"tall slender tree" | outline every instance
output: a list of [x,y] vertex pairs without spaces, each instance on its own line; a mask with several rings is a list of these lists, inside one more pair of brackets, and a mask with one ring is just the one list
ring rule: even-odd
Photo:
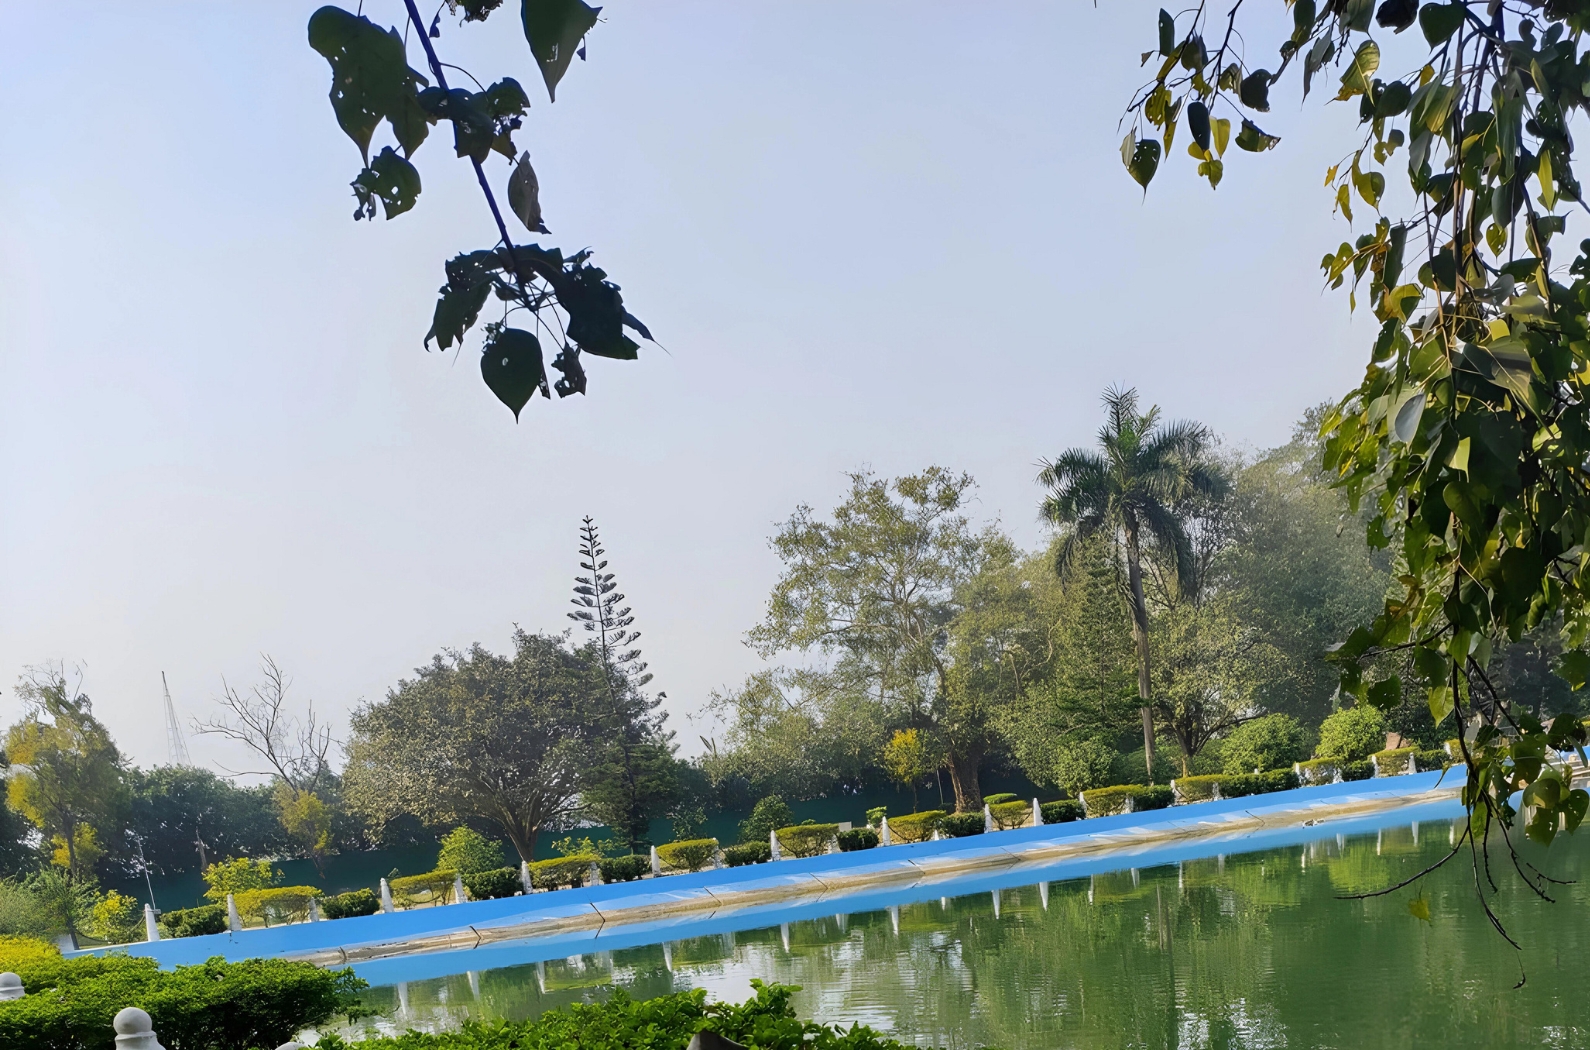
[[582,782],[581,804],[586,813],[608,825],[636,851],[646,842],[651,820],[667,815],[678,801],[679,784],[670,733],[663,729],[664,715],[657,710],[666,693],[649,694],[644,690],[653,677],[636,644],[642,634],[633,628],[635,618],[608,565],[597,527],[589,515],[581,523],[578,563],[584,574],[576,576],[571,618],[591,636],[587,650],[604,678],[606,709],[602,714],[606,742]]
[[1148,614],[1143,581],[1143,559],[1145,544],[1153,543],[1180,589],[1194,591],[1198,583],[1197,567],[1186,523],[1194,501],[1222,498],[1227,489],[1226,477],[1210,457],[1211,434],[1204,425],[1185,420],[1162,424],[1157,406],[1140,413],[1137,390],[1112,387],[1103,396],[1107,419],[1098,436],[1098,450],[1072,448],[1044,466],[1037,480],[1051,491],[1040,506],[1042,517],[1067,531],[1056,555],[1056,570],[1065,576],[1078,543],[1102,534],[1119,545],[1128,569],[1128,595],[1137,660],[1138,686],[1147,767],[1152,781],[1154,768],[1154,732]]

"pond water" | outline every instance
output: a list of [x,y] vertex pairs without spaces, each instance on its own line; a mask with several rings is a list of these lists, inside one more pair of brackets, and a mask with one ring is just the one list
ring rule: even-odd
[[[1036,1048],[1586,1047],[1590,1045],[1590,893],[1584,881],[1555,888],[1557,904],[1542,903],[1521,886],[1502,850],[1493,850],[1495,911],[1525,950],[1515,952],[1489,927],[1475,898],[1475,876],[1466,851],[1416,887],[1371,900],[1343,901],[1338,895],[1382,889],[1441,857],[1450,848],[1448,819],[1344,835],[1331,834],[1296,845],[969,893],[945,883],[943,898],[918,899],[936,889],[902,892],[900,904],[693,937],[688,923],[669,932],[670,940],[372,988],[366,1002],[384,1014],[375,1030],[445,1029],[467,1018],[521,1018],[623,989],[636,999],[701,987],[717,999],[743,999],[753,978],[800,985],[797,1009],[826,1022],[863,1022],[922,1046]],[[1590,867],[1590,834],[1579,834],[1527,856],[1556,878],[1577,879]]]

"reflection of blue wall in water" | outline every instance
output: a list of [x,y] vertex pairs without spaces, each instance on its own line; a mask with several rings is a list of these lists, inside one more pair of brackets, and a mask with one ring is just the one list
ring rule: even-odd
[[[405,876],[433,870],[439,850],[438,843],[340,854],[326,859],[326,876],[322,880],[310,860],[289,860],[277,862],[284,875],[282,885],[315,885],[329,895],[377,885],[380,878],[390,876],[394,869]],[[811,819],[820,823],[863,822],[867,808],[886,805],[890,814],[899,815],[911,812],[910,792],[879,790],[860,795],[845,795],[790,803],[797,821]],[[155,902],[164,911],[205,904],[203,875],[196,871],[152,878]],[[984,793],[1013,792],[1027,799],[1036,794],[1048,800],[1054,792],[1041,791],[1023,776],[983,776]],[[737,839],[738,826],[746,812],[716,814],[708,818],[702,834],[729,844]],[[596,827],[569,832],[542,833],[537,839],[536,860],[555,856],[551,843],[569,833],[603,840],[612,836],[608,828]],[[144,878],[107,880],[107,885],[147,903],[149,894]],[[653,821],[649,835],[654,843],[673,841],[671,821]],[[938,789],[930,788],[918,792],[918,804],[925,809],[939,807]],[[505,839],[502,844],[505,858],[516,864],[516,853]],[[945,803],[952,808],[953,795],[945,784]]]

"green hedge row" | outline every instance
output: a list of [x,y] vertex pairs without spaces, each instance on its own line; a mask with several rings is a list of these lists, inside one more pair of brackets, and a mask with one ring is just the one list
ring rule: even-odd
[[985,820],[982,813],[968,813],[949,813],[939,821],[938,829],[944,837],[963,837],[981,834],[985,831]]
[[604,883],[635,881],[650,871],[650,856],[640,854],[629,855],[603,859],[598,865],[600,875]]
[[947,814],[941,810],[930,810],[889,819],[891,840],[906,843],[928,840]]
[[380,901],[376,893],[369,889],[360,889],[333,896],[322,901],[322,913],[328,919],[332,919],[370,915],[380,910]]
[[468,897],[473,900],[500,899],[524,892],[520,871],[512,867],[504,867],[461,875]]
[[116,1041],[111,1019],[124,1007],[137,1006],[149,1012],[161,1043],[171,1050],[242,1050],[277,1046],[291,1039],[297,1031],[358,1007],[357,993],[367,985],[350,970],[328,971],[309,963],[262,958],[229,964],[217,957],[203,964],[164,971],[150,958],[115,955],[49,959],[17,970],[27,993],[22,999],[0,1003],[0,1046],[10,1050],[113,1050]]
[[718,851],[718,840],[709,838],[678,841],[657,847],[657,852],[660,864],[665,870],[697,872],[714,861]]
[[754,841],[724,848],[723,853],[725,865],[735,867],[756,863],[763,863],[771,861],[771,847],[769,842]]
[[1040,811],[1044,824],[1056,824],[1084,819],[1085,813],[1080,801],[1068,799],[1040,804]]
[[880,841],[879,833],[871,827],[861,827],[841,832],[837,835],[840,851],[847,852],[870,849],[878,846]]
[[1172,804],[1174,797],[1171,787],[1165,786],[1123,785],[1083,791],[1082,795],[1086,816],[1096,817],[1128,812],[1138,812],[1162,809]]
[[1032,802],[1016,799],[1012,797],[996,802],[985,799],[995,827],[1000,830],[1007,830],[1027,826],[1031,819]]
[[838,835],[838,823],[820,824],[814,822],[780,828],[775,831],[780,847],[781,852],[797,858],[816,856],[826,852],[829,842]]
[[1299,776],[1291,768],[1255,774],[1217,774],[1178,778],[1171,783],[1180,802],[1194,802],[1215,798],[1217,789],[1219,798],[1228,799],[1292,789],[1300,786]]
[[212,934],[224,932],[228,929],[228,915],[225,905],[208,905],[199,907],[165,912],[160,916],[159,925],[163,938],[175,938]]

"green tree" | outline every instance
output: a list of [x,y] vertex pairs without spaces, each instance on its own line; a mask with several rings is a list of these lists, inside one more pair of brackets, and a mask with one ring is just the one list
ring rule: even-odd
[[583,520],[578,554],[583,575],[576,576],[573,603],[578,608],[568,614],[590,637],[587,648],[595,662],[604,670],[606,731],[596,734],[603,746],[581,780],[581,807],[595,820],[608,826],[637,853],[646,843],[651,822],[670,813],[679,801],[680,783],[671,734],[662,728],[666,716],[657,709],[667,694],[649,695],[644,688],[653,679],[637,645],[641,633],[633,629],[634,617],[605,558],[606,553],[593,520],[589,516]]
[[1326,718],[1320,726],[1316,757],[1348,761],[1362,760],[1384,748],[1386,727],[1384,716],[1376,709],[1367,705],[1357,705],[1337,711]]
[[207,887],[204,897],[218,903],[224,901],[228,894],[237,894],[245,891],[272,887],[282,876],[282,872],[274,867],[269,860],[251,860],[247,858],[235,858],[212,864],[204,870],[203,877]]
[[1268,714],[1237,726],[1223,741],[1221,756],[1224,772],[1235,775],[1287,767],[1308,757],[1306,733],[1299,720],[1285,714]]
[[93,716],[91,700],[69,681],[62,665],[28,669],[16,691],[28,706],[26,717],[7,731],[4,749],[11,765],[7,786],[8,803],[37,827],[55,849],[58,862],[74,880],[91,878],[93,863],[103,843],[120,844],[120,823],[127,799],[122,758],[107,729]]
[[37,915],[41,916],[52,931],[65,931],[74,949],[79,946],[79,934],[86,931],[92,920],[95,907],[100,902],[100,894],[96,883],[91,877],[73,876],[70,872],[59,867],[46,867],[29,878],[25,885],[27,893],[33,898]]
[[925,734],[914,727],[896,731],[883,749],[881,757],[883,766],[895,782],[908,787],[911,791],[913,812],[918,811],[918,789],[922,779],[938,767],[938,757]]
[[939,731],[954,727],[956,698],[969,695],[952,681],[951,624],[964,608],[969,586],[997,548],[1009,547],[996,532],[974,533],[962,511],[973,480],[933,466],[919,474],[889,481],[865,472],[852,473],[850,492],[828,521],[819,519],[807,505],[799,508],[771,541],[785,568],[771,595],[765,620],[748,634],[750,642],[765,658],[789,651],[818,653],[828,658],[825,668],[807,675],[807,692],[869,701],[886,712],[888,721],[926,728],[945,740],[947,765],[960,811],[980,806],[979,769],[985,737],[980,715],[962,735]]
[[211,772],[189,766],[162,766],[151,770],[129,769],[130,805],[130,828],[141,842],[144,860],[154,872],[169,875],[205,869],[213,858],[274,856],[287,852],[291,846],[280,820],[272,785],[239,786]]
[[466,826],[459,826],[442,838],[440,851],[437,863],[438,868],[455,870],[463,875],[492,870],[504,866],[504,857],[499,843]]
[[497,656],[478,644],[466,652],[447,652],[392,689],[384,700],[364,706],[353,714],[344,781],[347,803],[378,829],[405,813],[434,825],[476,821],[500,826],[524,861],[533,859],[536,837],[543,828],[560,825],[575,812],[582,777],[599,748],[607,695],[603,669],[556,637],[515,631],[513,656]]
[[745,820],[740,823],[738,830],[740,843],[767,842],[771,832],[794,824],[794,813],[780,796],[770,795],[759,800]]
[[1127,596],[1137,660],[1138,693],[1146,759],[1151,781],[1154,774],[1154,731],[1148,609],[1143,580],[1144,550],[1150,543],[1171,572],[1174,585],[1189,593],[1197,588],[1196,568],[1187,529],[1187,508],[1196,498],[1216,499],[1226,492],[1226,478],[1209,457],[1210,433],[1202,424],[1180,421],[1161,425],[1158,407],[1139,413],[1137,391],[1112,388],[1105,393],[1106,422],[1098,436],[1099,451],[1074,447],[1045,465],[1037,480],[1051,491],[1041,505],[1042,517],[1066,531],[1055,568],[1063,575],[1079,542],[1098,536],[1110,537],[1120,548],[1127,568]]

